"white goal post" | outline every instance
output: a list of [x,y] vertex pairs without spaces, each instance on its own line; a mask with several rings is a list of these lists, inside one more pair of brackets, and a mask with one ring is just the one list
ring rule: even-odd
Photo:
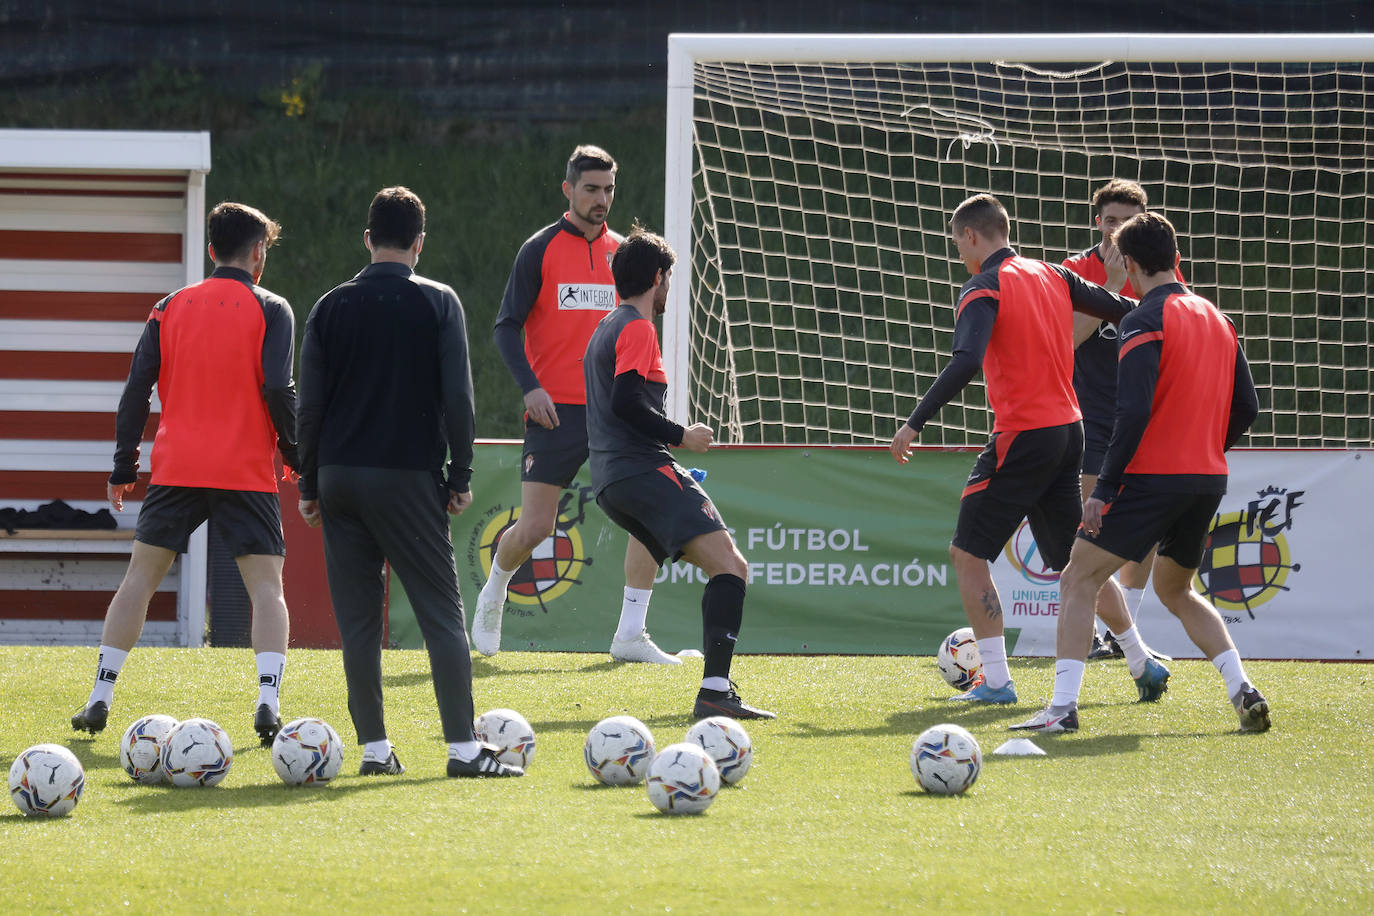
[[[1207,35],[1117,34],[973,35],[673,35],[669,36],[665,235],[680,256],[663,330],[672,417],[713,424],[722,443],[884,444],[949,357],[954,297],[965,276],[947,241],[947,215],[965,196],[990,190],[1012,210],[1014,244],[1024,254],[1057,262],[1094,244],[1091,191],[1115,176],[1139,181],[1178,228],[1186,277],[1235,321],[1254,369],[1263,412],[1248,444],[1271,447],[1369,447],[1371,443],[1371,319],[1367,305],[1374,216],[1367,180],[1374,167],[1374,34]],[[921,438],[924,445],[981,445],[990,426],[980,381],[947,407]]]

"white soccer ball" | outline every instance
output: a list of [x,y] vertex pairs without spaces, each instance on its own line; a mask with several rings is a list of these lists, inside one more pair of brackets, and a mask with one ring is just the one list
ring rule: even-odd
[[497,708],[478,716],[474,722],[474,731],[476,739],[498,748],[498,758],[502,763],[528,769],[536,751],[536,739],[532,728],[527,720],[519,713],[511,709]]
[[687,732],[686,741],[698,745],[712,758],[718,768],[721,780],[727,784],[734,785],[741,781],[750,768],[753,758],[752,742],[747,732],[736,720],[721,715],[700,720]]
[[75,808],[81,797],[84,787],[84,768],[74,754],[63,746],[52,744],[39,744],[24,750],[14,761],[9,772],[9,784],[12,801],[24,816],[54,817],[65,816]]
[[913,776],[926,791],[937,794],[953,795],[964,792],[976,781],[981,769],[982,753],[977,740],[965,729],[955,724],[940,724],[927,729],[916,738],[910,753],[910,766]]
[[329,724],[320,719],[307,717],[294,720],[281,727],[273,742],[271,758],[274,769],[286,784],[294,786],[327,783],[339,774],[344,760],[344,747],[339,735]]
[[942,676],[951,686],[961,691],[971,688],[976,682],[981,673],[981,658],[975,637],[971,628],[963,627],[954,631],[943,640],[937,653],[937,665]]
[[132,723],[122,735],[120,749],[120,762],[127,774],[137,782],[151,784],[165,782],[165,773],[162,764],[162,751],[167,736],[178,723],[176,719],[168,715],[152,714],[141,718]]
[[208,719],[192,718],[181,722],[170,731],[164,742],[162,764],[171,783],[177,787],[214,786],[223,780],[231,767],[234,753],[232,742],[222,728]]
[[666,814],[696,814],[707,810],[720,790],[721,777],[712,756],[695,743],[684,742],[668,746],[657,755],[649,769],[646,785],[648,796],[657,809]]
[[604,718],[589,731],[584,747],[584,757],[588,770],[601,783],[614,786],[636,784],[643,780],[655,756],[655,743],[650,731],[639,719],[623,715]]

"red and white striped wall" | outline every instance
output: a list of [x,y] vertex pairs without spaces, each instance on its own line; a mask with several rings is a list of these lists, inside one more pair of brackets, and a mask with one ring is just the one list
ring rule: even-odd
[[[209,134],[0,130],[0,507],[33,509],[56,498],[91,512],[107,506],[104,496],[114,447],[114,416],[133,351],[152,306],[168,293],[204,276],[204,176],[209,168]],[[91,642],[97,639],[105,608],[127,564],[129,537],[9,538],[0,533],[0,641]],[[143,641],[154,644],[200,644],[204,631],[204,531],[153,602]],[[133,529],[146,483],[145,476],[117,518],[121,529]],[[145,472],[160,405],[155,396],[140,463]]]

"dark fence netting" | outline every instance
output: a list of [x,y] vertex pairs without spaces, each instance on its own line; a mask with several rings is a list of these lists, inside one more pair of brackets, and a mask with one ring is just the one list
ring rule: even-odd
[[763,4],[741,0],[651,0],[642,3],[534,2],[439,3],[432,0],[242,0],[188,4],[184,0],[0,2],[0,90],[51,89],[130,80],[154,67],[197,72],[225,91],[241,90],[247,97],[306,78],[326,80],[332,89],[400,90],[431,110],[495,117],[570,119],[611,115],[620,107],[662,104],[665,88],[666,37],[671,32],[1226,32],[1363,31],[1374,28],[1374,4],[1363,2],[1293,2],[1266,0],[1245,4],[1242,18],[1228,0],[1172,0],[1150,4],[971,1],[955,4],[910,3],[905,0]]

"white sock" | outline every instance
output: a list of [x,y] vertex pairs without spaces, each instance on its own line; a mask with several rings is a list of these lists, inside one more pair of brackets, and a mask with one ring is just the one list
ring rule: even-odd
[[258,705],[267,704],[275,714],[279,711],[279,695],[282,676],[284,672],[285,655],[281,653],[269,652],[256,653],[256,661],[259,689]]
[[1144,588],[1133,588],[1122,585],[1121,587],[1125,603],[1126,609],[1133,623],[1138,615],[1140,607],[1143,601]]
[[1116,635],[1117,642],[1124,654],[1132,677],[1139,677],[1144,672],[1146,661],[1149,657],[1134,623],[1126,632]]
[[99,650],[96,678],[87,705],[97,702],[104,702],[108,705],[112,704],[114,685],[129,652],[101,644]]
[[724,677],[707,677],[702,679],[701,688],[720,692],[724,692],[730,689],[729,679]]
[[393,746],[389,739],[383,739],[377,741],[367,742],[364,746],[364,758],[373,759],[384,762],[389,759]]
[[1228,697],[1234,697],[1248,681],[1238,650],[1231,649],[1217,655],[1211,661],[1224,678]]
[[452,759],[457,759],[465,762],[470,761],[476,757],[480,749],[480,745],[476,740],[462,742],[454,742],[449,744],[449,757]]
[[1004,635],[993,637],[976,639],[981,659],[984,679],[988,686],[995,689],[1006,685],[1011,679],[1007,658]]
[[498,600],[504,602],[510,581],[514,574],[515,570],[505,570],[500,567],[493,556],[491,571],[488,579],[481,591],[481,599]]
[[650,601],[653,593],[652,589],[640,589],[627,586],[624,589],[624,597],[618,627],[613,639],[620,640],[628,640],[636,638],[645,628],[645,622]]
[[1081,690],[1085,667],[1085,662],[1081,660],[1059,658],[1056,662],[1054,690],[1049,706],[1058,709],[1075,706]]

